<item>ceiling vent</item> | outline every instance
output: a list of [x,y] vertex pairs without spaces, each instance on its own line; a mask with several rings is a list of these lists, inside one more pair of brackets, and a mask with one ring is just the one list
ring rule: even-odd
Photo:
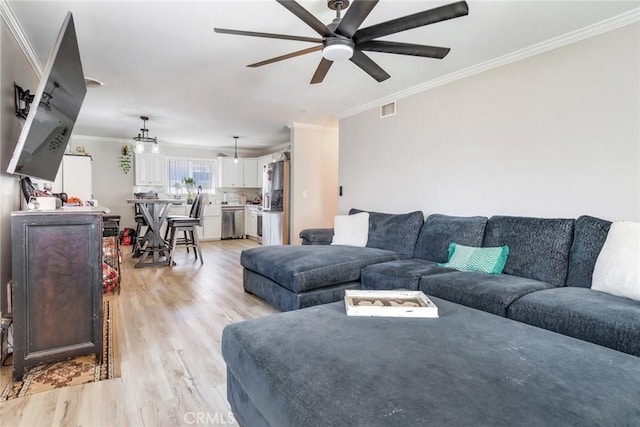
[[394,101],[380,106],[380,118],[384,118],[396,115],[397,110],[396,107],[396,101]]

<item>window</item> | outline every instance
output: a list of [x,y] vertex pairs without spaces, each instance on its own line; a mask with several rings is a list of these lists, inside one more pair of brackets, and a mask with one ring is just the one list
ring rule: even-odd
[[201,186],[203,193],[215,194],[214,165],[214,161],[193,160],[182,158],[167,158],[167,194],[177,194],[184,189],[183,179],[186,177],[192,177],[196,183],[196,187]]

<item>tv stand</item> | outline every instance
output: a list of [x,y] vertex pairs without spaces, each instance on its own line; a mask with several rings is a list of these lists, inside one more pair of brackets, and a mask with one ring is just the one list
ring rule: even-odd
[[98,210],[76,211],[59,209],[54,211],[20,211],[11,213],[12,263],[14,286],[13,294],[14,348],[13,380],[20,380],[26,368],[37,365],[94,353],[98,359],[102,358],[103,323],[102,302],[102,212]]

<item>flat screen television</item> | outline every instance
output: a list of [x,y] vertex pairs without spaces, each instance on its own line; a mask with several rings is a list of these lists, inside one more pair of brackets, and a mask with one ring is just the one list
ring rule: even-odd
[[36,91],[15,149],[7,170],[8,173],[32,177],[54,182],[56,176],[86,93],[86,88],[72,14],[68,12],[50,54],[41,80]]

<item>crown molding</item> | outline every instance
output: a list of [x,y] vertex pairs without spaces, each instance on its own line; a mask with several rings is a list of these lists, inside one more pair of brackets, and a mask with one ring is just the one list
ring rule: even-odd
[[337,132],[338,128],[337,127],[325,126],[307,123],[299,122],[292,122],[287,124],[287,126],[291,129],[303,129],[314,130],[329,131],[333,131]]
[[0,0],[0,15],[8,27],[26,58],[32,68],[37,75],[38,78],[41,78],[43,74],[43,69],[31,45],[13,11],[8,3],[4,0]]
[[640,20],[640,8],[637,8],[587,27],[571,32],[525,48],[461,70],[426,82],[421,84],[348,110],[335,116],[339,119],[343,119],[368,110],[376,108],[389,102],[404,98],[468,77],[540,54],[555,49],[604,33],[632,24]]

